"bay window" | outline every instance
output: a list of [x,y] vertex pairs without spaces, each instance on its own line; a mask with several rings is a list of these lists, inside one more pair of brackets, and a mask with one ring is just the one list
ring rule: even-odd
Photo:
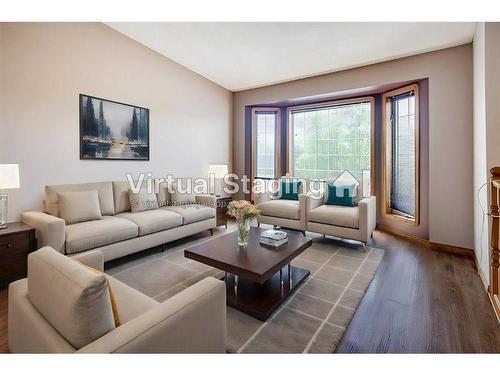
[[373,131],[374,127],[373,114],[374,103],[372,98],[359,98],[348,100],[298,107],[289,108],[289,132],[288,136],[289,150],[289,171],[292,176],[313,179],[334,179],[347,171],[355,177],[363,186],[364,195],[370,195],[371,191],[373,165]]

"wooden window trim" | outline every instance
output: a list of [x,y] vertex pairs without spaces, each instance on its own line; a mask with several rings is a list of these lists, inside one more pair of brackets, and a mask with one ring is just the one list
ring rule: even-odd
[[[420,107],[419,103],[420,99],[418,84],[412,84],[382,94],[382,124],[381,128],[382,150],[382,183],[381,212],[384,218],[411,225],[418,226],[420,222],[420,138]],[[415,91],[415,219],[393,213],[389,205],[390,199],[390,176],[391,170],[387,164],[390,159],[392,142],[391,139],[391,127],[390,118],[391,114],[390,101],[391,97],[403,94],[411,91]]]
[[[281,177],[282,166],[281,155],[281,109],[278,107],[252,107],[251,140],[252,145],[251,150],[250,176],[252,183],[255,179],[256,167],[256,154],[257,140],[256,133],[257,117],[257,113],[262,112],[271,112],[276,113],[275,152],[275,178]],[[251,193],[251,199],[253,199],[253,193]]]
[[286,170],[287,174],[291,173],[291,167],[292,150],[293,144],[290,135],[293,127],[292,112],[298,110],[340,106],[348,104],[370,103],[370,138],[371,136],[370,145],[370,195],[375,196],[376,177],[375,170],[375,160],[376,156],[375,151],[375,99],[371,96],[364,96],[366,97],[361,97],[337,100],[333,101],[288,107],[287,110],[287,115],[286,148]]

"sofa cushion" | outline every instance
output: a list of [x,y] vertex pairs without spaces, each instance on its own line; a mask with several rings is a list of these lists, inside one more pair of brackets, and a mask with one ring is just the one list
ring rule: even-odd
[[308,221],[325,224],[343,227],[354,228],[356,229],[359,228],[359,210],[358,206],[351,207],[343,206],[327,205],[323,205],[311,210],[308,214]]
[[299,220],[300,216],[299,209],[299,201],[292,200],[278,199],[267,201],[261,203],[257,205],[257,208],[261,210],[261,215],[268,216],[283,218]]
[[96,190],[90,190],[92,191],[69,192],[63,192],[57,193],[60,213],[61,218],[65,221],[66,224],[70,224],[93,220],[97,220],[101,218],[101,210],[100,210],[98,194]]
[[170,193],[172,190],[173,192],[171,183],[164,181],[155,180],[155,190],[157,191],[157,195],[158,201],[160,207],[166,206],[170,203],[171,199]]
[[164,210],[174,212],[181,215],[183,218],[183,223],[184,225],[201,221],[216,217],[215,216],[215,208],[200,204],[189,204],[191,205],[173,206],[169,206],[162,208]]
[[129,195],[131,210],[131,212],[140,212],[144,211],[157,209],[159,208],[157,196],[154,190],[150,192],[147,191],[147,188],[142,188],[136,193],[129,190]]
[[115,214],[118,214],[122,212],[127,212],[131,211],[129,195],[129,185],[127,181],[112,181],[114,201],[115,210]]
[[117,215],[117,217],[123,218],[133,222],[139,227],[139,236],[145,235],[180,226],[183,224],[183,217],[179,214],[174,212],[161,209],[154,210],[150,210],[141,212],[129,213],[122,213]]
[[75,348],[79,349],[101,337],[115,328],[107,280],[105,276],[94,273],[82,265],[49,247],[45,247],[28,255],[28,296],[31,302],[50,324]]
[[70,254],[86,250],[95,248],[113,243],[136,237],[138,236],[138,226],[134,223],[123,218],[117,217],[103,216],[101,220],[88,221],[65,226],[66,240],[66,253]]
[[196,197],[194,193],[182,193],[174,191],[171,195],[170,193],[171,202],[178,205],[195,203],[196,201]]
[[122,325],[149,310],[159,305],[160,303],[134,289],[117,280],[112,277],[107,277],[113,291],[115,300],[120,316],[121,323]]
[[49,185],[45,187],[45,208],[46,212],[56,217],[60,217],[59,207],[57,193],[62,192],[69,192],[82,191],[97,190],[99,197],[99,202],[102,215],[114,215],[115,213],[114,207],[113,188],[111,182],[97,182],[95,183],[69,184],[61,185]]

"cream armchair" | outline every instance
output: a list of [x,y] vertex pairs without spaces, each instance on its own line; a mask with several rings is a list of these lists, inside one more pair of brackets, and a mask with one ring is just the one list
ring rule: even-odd
[[275,195],[271,195],[268,193],[257,193],[254,198],[255,203],[262,213],[257,218],[259,226],[261,223],[275,225],[285,228],[296,229],[305,232],[306,228],[306,208],[307,194],[299,194],[299,201],[280,199]]
[[372,196],[364,198],[361,196],[354,207],[349,207],[337,205],[326,205],[324,194],[315,195],[311,194],[307,195],[306,213],[307,219],[306,230],[322,234],[360,241],[365,245],[371,237],[376,225],[376,197]]
[[99,251],[93,251],[67,258],[48,246],[28,255],[28,278],[17,281],[9,285],[8,320],[8,342],[10,351],[14,353],[224,353],[226,348],[226,318],[225,285],[222,281],[209,277],[197,283],[162,303],[154,300],[111,277],[87,268],[82,263],[102,272],[103,254]]

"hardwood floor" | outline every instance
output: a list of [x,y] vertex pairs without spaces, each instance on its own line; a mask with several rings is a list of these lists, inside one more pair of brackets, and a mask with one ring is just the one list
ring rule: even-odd
[[415,243],[378,230],[371,245],[386,249],[384,258],[337,350],[343,353],[355,352],[360,353],[483,353],[500,352],[500,327],[472,259],[464,256],[426,249]]
[[[472,259],[462,256],[426,249],[412,242],[384,232],[376,231],[371,246],[387,249],[384,258],[337,350],[342,353],[481,353],[500,352],[500,326],[495,316]],[[7,290],[0,291],[0,352],[7,352]]]

